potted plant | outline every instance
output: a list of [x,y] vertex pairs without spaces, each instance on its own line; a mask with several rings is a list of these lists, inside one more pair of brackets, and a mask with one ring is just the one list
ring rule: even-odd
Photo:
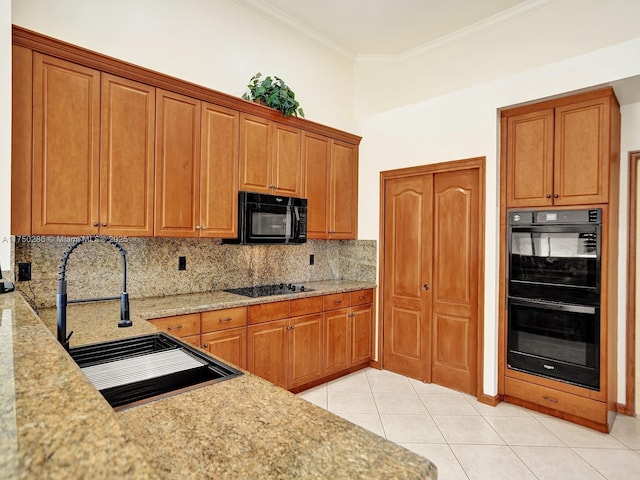
[[262,74],[258,73],[252,77],[248,86],[249,91],[242,95],[243,99],[260,103],[280,111],[285,118],[292,115],[296,116],[304,117],[304,113],[295,97],[295,93],[287,86],[283,80],[276,76],[272,77],[268,76],[261,80]]

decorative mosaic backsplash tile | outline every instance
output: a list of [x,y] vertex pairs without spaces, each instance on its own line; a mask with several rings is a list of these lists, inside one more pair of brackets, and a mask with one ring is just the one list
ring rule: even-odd
[[[129,238],[122,245],[127,251],[127,289],[132,298],[151,297],[198,292],[272,283],[295,283],[320,280],[350,280],[376,282],[376,240],[340,241],[313,240],[301,245],[280,245],[258,246],[224,245],[216,239]],[[122,261],[120,253],[113,246],[98,242],[82,244],[70,255],[67,269],[68,299],[89,298],[120,295],[122,289]],[[50,237],[44,242],[21,241],[18,236],[15,243],[15,256],[14,271],[18,272],[18,262],[32,262],[32,280],[28,282],[16,282],[16,287],[32,298],[38,307],[54,306],[60,261],[65,251],[76,239],[67,237]],[[178,256],[186,256],[186,270],[178,271]],[[315,258],[315,265],[309,265],[311,253]]]

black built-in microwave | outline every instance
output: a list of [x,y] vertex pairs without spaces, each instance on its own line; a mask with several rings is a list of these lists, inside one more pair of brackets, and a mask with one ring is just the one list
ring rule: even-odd
[[307,239],[307,199],[240,191],[239,195],[238,212],[238,239],[232,240],[225,240],[225,243],[256,244],[290,244],[305,243]]

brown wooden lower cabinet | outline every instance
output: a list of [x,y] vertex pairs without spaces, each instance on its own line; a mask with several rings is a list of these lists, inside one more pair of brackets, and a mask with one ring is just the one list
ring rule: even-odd
[[325,312],[325,327],[324,331],[325,341],[325,350],[324,354],[325,360],[324,375],[327,376],[335,373],[369,361],[372,355],[373,319],[373,307],[369,304]]
[[266,379],[279,386],[289,389],[318,380],[323,376],[322,362],[323,358],[322,340],[323,322],[322,313],[312,315],[249,326],[247,337],[247,369],[251,372]]
[[365,366],[371,358],[373,342],[373,288],[356,291],[253,305],[149,320],[158,328],[180,338],[184,341],[202,348],[218,358],[231,363],[286,389],[297,389],[319,383],[326,377],[335,377],[355,367]]
[[197,347],[200,347],[201,343],[201,336],[198,334],[194,335],[193,335],[182,337],[178,337],[184,342],[190,344]]
[[248,327],[247,332],[247,370],[271,382],[284,388],[288,387],[288,357],[287,353],[289,320],[278,320]]
[[606,402],[584,397],[570,393],[512,378],[505,376],[505,400],[520,405],[569,420],[604,432],[608,431],[607,421],[608,417],[608,410]]
[[196,335],[199,337],[201,332],[200,321],[200,313],[194,313],[192,314],[181,315],[149,320],[149,321],[157,327],[157,328],[179,338],[189,337]]
[[323,375],[323,318],[322,314],[317,314],[289,320],[290,326],[288,342],[289,374],[288,388],[292,388],[321,379]]
[[246,354],[247,334],[246,327],[241,327],[207,333],[203,333],[201,337],[201,346],[210,353],[241,368],[246,369]]

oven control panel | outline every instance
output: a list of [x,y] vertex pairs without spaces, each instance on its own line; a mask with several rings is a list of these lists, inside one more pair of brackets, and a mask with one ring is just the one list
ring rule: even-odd
[[513,211],[509,212],[509,225],[522,225],[569,224],[601,224],[601,209],[586,209],[584,210],[547,210]]

